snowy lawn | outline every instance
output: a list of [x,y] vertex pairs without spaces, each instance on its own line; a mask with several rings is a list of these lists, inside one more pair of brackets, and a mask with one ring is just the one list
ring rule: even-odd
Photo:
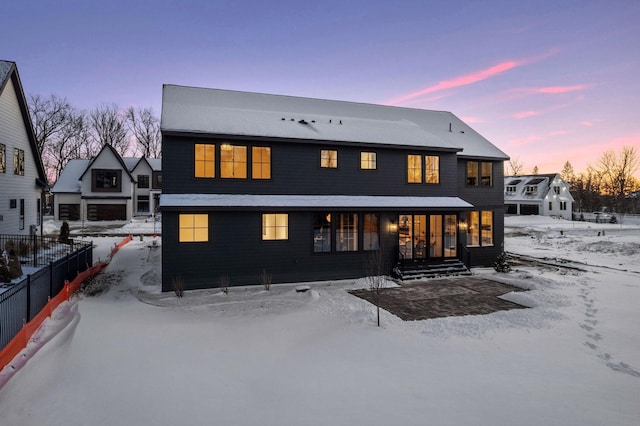
[[[160,248],[150,248],[152,238],[135,239],[117,254],[101,279],[111,288],[97,297],[82,296],[47,324],[52,338],[0,391],[1,425],[426,425],[637,425],[640,414],[640,228],[605,224],[578,224],[545,218],[508,218],[506,250],[578,267],[582,270],[535,266],[519,267],[511,274],[498,274],[489,269],[474,270],[474,274],[531,289],[526,292],[510,293],[504,298],[533,308],[483,315],[404,322],[384,311],[381,328],[375,327],[375,308],[345,290],[366,286],[363,281],[312,283],[310,292],[296,293],[294,285],[274,285],[268,292],[260,287],[232,288],[227,296],[218,290],[189,291],[182,300],[159,291]],[[96,238],[95,260],[106,255],[118,237]],[[55,334],[55,323],[67,324]]]

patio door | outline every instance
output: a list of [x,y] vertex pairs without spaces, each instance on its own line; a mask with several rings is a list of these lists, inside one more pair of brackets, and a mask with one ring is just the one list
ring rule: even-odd
[[451,215],[415,215],[405,214],[398,217],[398,239],[400,255],[405,259],[421,260],[436,259],[446,257],[456,257],[457,253],[457,217],[455,214]]

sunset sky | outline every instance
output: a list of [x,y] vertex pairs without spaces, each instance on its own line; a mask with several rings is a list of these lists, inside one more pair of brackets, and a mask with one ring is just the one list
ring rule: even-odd
[[565,162],[570,161],[577,173],[596,162],[604,151],[630,145],[640,149],[640,0],[574,1],[570,0],[512,1],[327,1],[317,2],[281,1],[92,1],[23,1],[3,3],[0,15],[0,59],[16,61],[26,94],[63,95],[77,108],[90,109],[102,103],[151,107],[160,115],[162,84],[166,83],[383,104],[453,112],[513,158],[521,161],[527,174],[537,165],[541,173],[560,172]]

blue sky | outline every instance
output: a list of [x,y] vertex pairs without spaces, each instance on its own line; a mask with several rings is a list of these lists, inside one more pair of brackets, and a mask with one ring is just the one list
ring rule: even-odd
[[0,23],[3,34],[0,59],[16,61],[26,93],[55,94],[66,97],[75,107],[89,109],[104,103],[151,107],[160,115],[162,84],[166,83],[396,105],[453,112],[512,157],[519,159],[528,173],[537,164],[541,173],[560,172],[565,161],[570,161],[578,172],[596,161],[606,149],[620,150],[623,145],[640,146],[640,0],[580,1],[326,1],[322,2],[264,1],[33,1],[26,0],[3,5]]

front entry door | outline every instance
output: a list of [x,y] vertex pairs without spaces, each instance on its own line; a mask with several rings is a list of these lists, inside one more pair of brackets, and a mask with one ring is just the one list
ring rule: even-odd
[[446,257],[456,257],[457,253],[456,247],[457,235],[456,231],[457,227],[457,215],[410,215],[399,215],[398,220],[398,228],[399,248],[401,256],[406,260],[410,259],[419,260],[435,259]]

